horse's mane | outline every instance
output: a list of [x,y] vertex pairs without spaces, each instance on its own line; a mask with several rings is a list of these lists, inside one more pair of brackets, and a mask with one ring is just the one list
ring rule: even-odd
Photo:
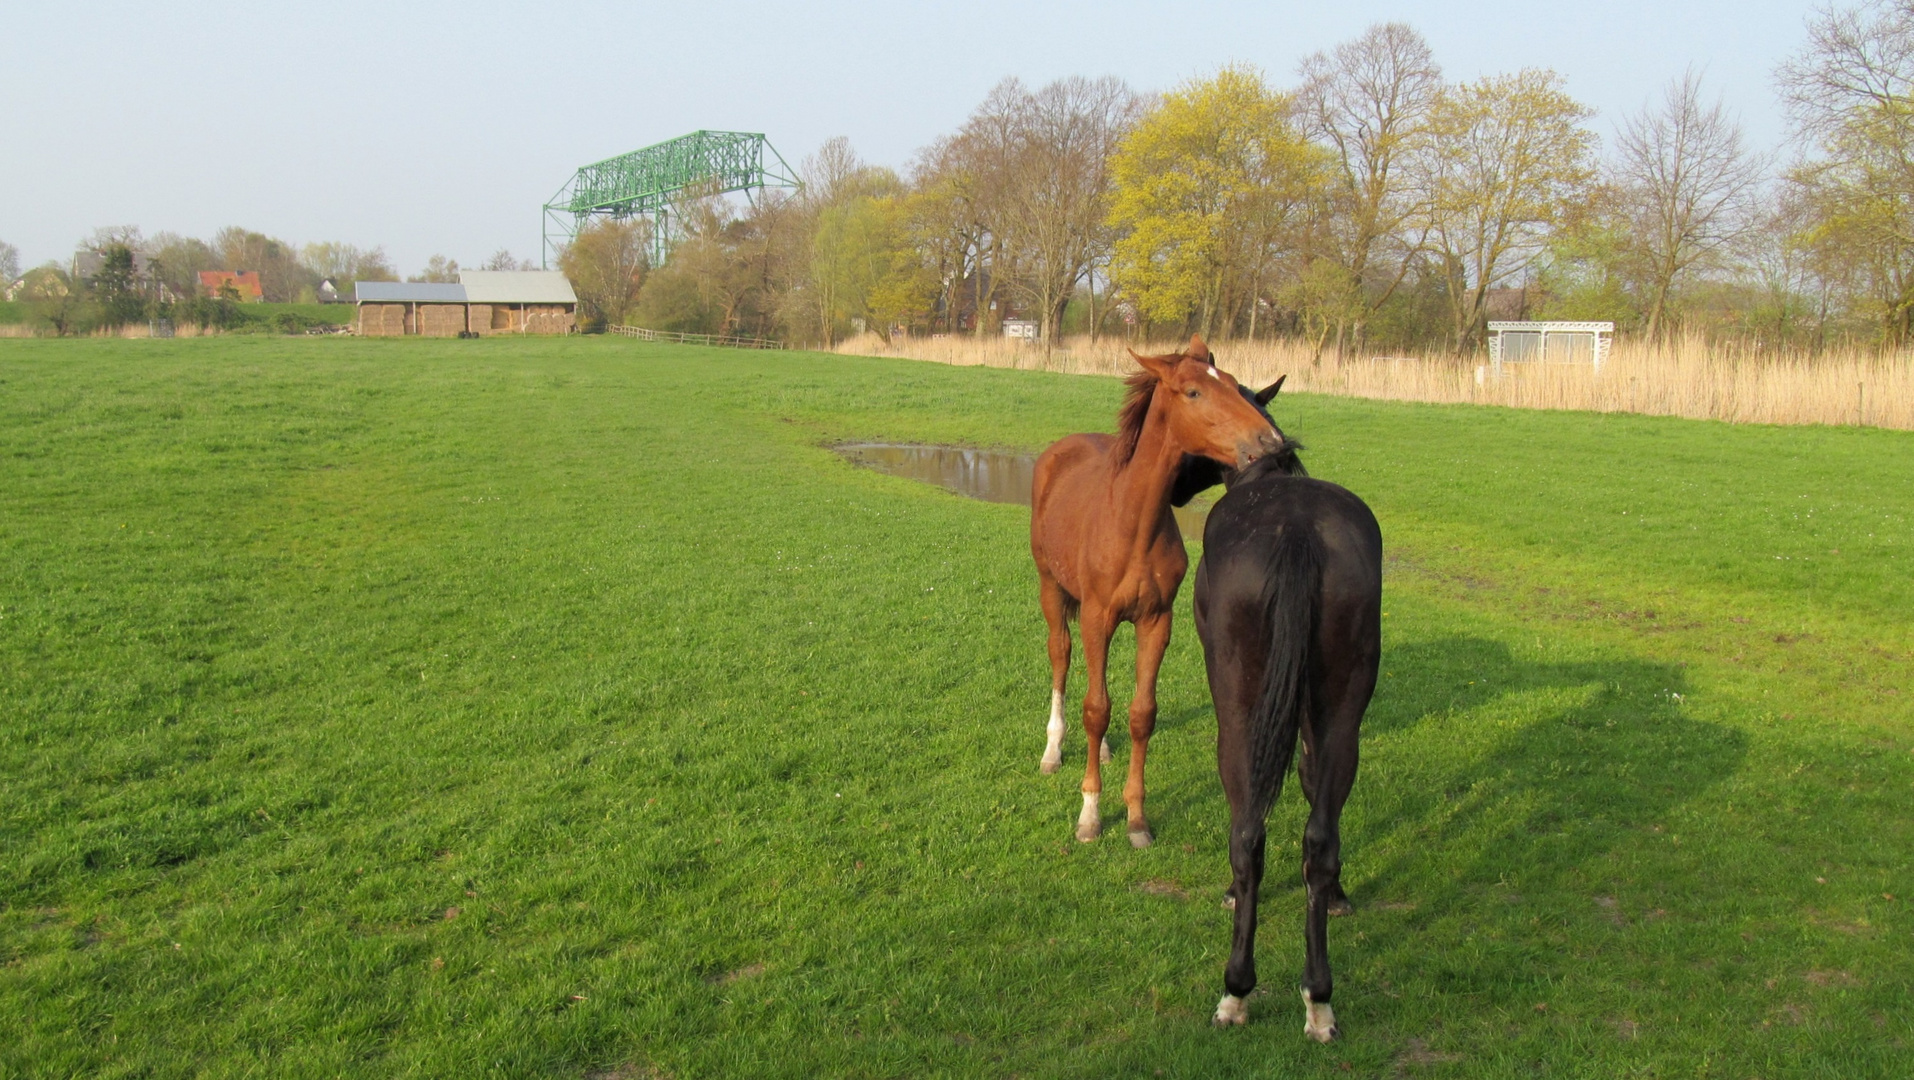
[[1119,467],[1126,466],[1133,456],[1147,417],[1154,393],[1159,383],[1157,376],[1145,368],[1125,377],[1127,393],[1119,412],[1118,431],[1114,460]]

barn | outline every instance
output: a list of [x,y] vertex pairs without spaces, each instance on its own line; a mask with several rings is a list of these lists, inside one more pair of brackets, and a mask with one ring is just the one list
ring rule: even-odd
[[546,271],[464,271],[456,283],[398,282],[359,282],[354,286],[360,336],[409,336],[450,337],[504,334],[566,335],[575,329],[577,298],[563,273]]

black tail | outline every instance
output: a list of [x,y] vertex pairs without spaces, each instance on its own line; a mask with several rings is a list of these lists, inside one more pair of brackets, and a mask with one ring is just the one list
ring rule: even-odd
[[1278,798],[1293,755],[1300,726],[1311,709],[1311,670],[1318,630],[1322,573],[1321,541],[1313,528],[1292,525],[1282,532],[1268,571],[1267,616],[1271,632],[1270,649],[1261,695],[1250,722],[1251,782],[1255,813],[1264,815]]

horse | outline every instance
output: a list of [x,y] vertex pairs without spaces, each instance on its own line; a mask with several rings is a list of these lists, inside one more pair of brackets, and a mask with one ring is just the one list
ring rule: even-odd
[[1111,756],[1105,738],[1111,713],[1105,670],[1110,640],[1119,622],[1132,622],[1137,638],[1136,690],[1129,709],[1132,752],[1124,793],[1130,842],[1141,849],[1153,842],[1144,806],[1144,767],[1156,717],[1155,682],[1171,633],[1173,603],[1189,562],[1171,507],[1175,498],[1189,499],[1179,486],[1189,459],[1237,468],[1282,447],[1271,420],[1226,372],[1218,370],[1205,343],[1197,335],[1183,352],[1157,356],[1131,355],[1142,369],[1129,376],[1117,434],[1076,434],[1053,443],[1036,461],[1032,486],[1031,549],[1038,573],[1052,669],[1051,707],[1041,771],[1052,774],[1062,765],[1063,703],[1071,651],[1070,618],[1079,623],[1088,681],[1081,717],[1089,746],[1076,839],[1088,843],[1100,837],[1101,764]]
[[1279,435],[1286,447],[1223,475],[1229,489],[1208,514],[1194,591],[1194,612],[1218,722],[1218,768],[1230,809],[1229,853],[1233,874],[1227,904],[1235,909],[1232,946],[1214,1022],[1217,1026],[1247,1023],[1247,997],[1256,985],[1254,952],[1258,894],[1264,868],[1266,815],[1278,796],[1300,733],[1303,749],[1297,772],[1310,812],[1303,836],[1303,871],[1306,889],[1304,997],[1306,1036],[1324,1043],[1337,1037],[1326,936],[1327,916],[1351,910],[1340,882],[1340,815],[1357,773],[1359,725],[1376,686],[1380,654],[1382,543],[1377,519],[1362,500],[1338,485],[1310,478],[1294,452],[1300,446]]

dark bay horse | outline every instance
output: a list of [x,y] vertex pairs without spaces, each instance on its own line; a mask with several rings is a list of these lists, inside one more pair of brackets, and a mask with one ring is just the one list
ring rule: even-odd
[[1180,354],[1133,356],[1143,369],[1129,377],[1117,435],[1077,434],[1056,442],[1037,459],[1033,481],[1031,546],[1040,581],[1041,606],[1049,628],[1048,650],[1053,670],[1051,711],[1041,769],[1048,774],[1061,766],[1064,697],[1071,647],[1068,618],[1078,618],[1088,681],[1083,707],[1083,726],[1092,752],[1088,753],[1076,839],[1091,842],[1102,832],[1098,806],[1110,708],[1105,670],[1110,640],[1119,622],[1133,622],[1137,639],[1136,690],[1129,709],[1132,752],[1125,791],[1130,841],[1139,848],[1152,842],[1144,807],[1144,766],[1156,717],[1155,680],[1170,637],[1173,601],[1187,569],[1187,554],[1170,507],[1187,459],[1202,459],[1235,469],[1283,445],[1271,421],[1226,372],[1219,371],[1199,336]]
[[1307,477],[1290,444],[1228,475],[1229,489],[1208,514],[1193,603],[1218,721],[1218,767],[1231,812],[1229,840],[1235,929],[1215,1024],[1245,1024],[1248,996],[1256,984],[1254,952],[1258,892],[1263,874],[1266,812],[1277,799],[1300,733],[1299,781],[1311,809],[1303,836],[1303,869],[1306,891],[1304,998],[1307,1036],[1326,1043],[1336,1035],[1326,937],[1327,917],[1349,909],[1340,881],[1340,815],[1357,771],[1359,726],[1376,684],[1380,656],[1381,536],[1375,517],[1359,498],[1337,485]]

